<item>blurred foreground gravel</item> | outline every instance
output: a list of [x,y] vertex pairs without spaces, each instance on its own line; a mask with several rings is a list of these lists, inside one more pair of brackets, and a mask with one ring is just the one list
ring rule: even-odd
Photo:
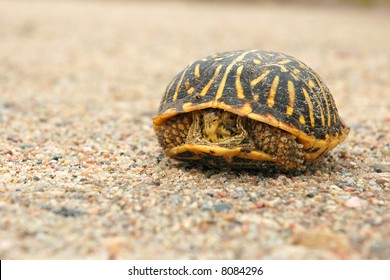
[[[139,2],[93,3],[1,2],[0,9],[0,259],[353,259],[390,259],[390,32],[390,13],[389,9],[365,8],[255,5],[189,4],[154,2],[148,5]],[[302,174],[265,174],[253,171],[221,171],[191,166],[165,158],[154,137],[151,120],[156,112],[163,92],[170,79],[189,62],[216,52],[249,48],[281,51],[301,59],[318,72],[332,91],[341,115],[351,128],[350,137],[319,164]]]

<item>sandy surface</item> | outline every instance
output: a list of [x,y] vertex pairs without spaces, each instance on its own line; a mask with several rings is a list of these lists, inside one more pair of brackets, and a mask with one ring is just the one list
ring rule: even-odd
[[[381,9],[274,6],[156,3],[150,5],[138,3],[30,3],[1,1],[0,9],[0,259],[164,259],[168,258],[183,259],[303,259],[390,259],[390,32],[390,11]],[[260,172],[231,172],[197,168],[165,158],[154,137],[151,119],[156,112],[163,92],[170,79],[189,62],[216,52],[252,48],[282,51],[303,60],[320,74],[332,91],[341,115],[351,128],[350,137],[320,164],[300,175],[277,174],[265,175]]]

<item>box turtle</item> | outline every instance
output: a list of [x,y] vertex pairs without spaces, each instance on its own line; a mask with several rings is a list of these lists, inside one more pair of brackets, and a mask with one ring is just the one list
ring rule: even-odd
[[340,118],[333,98],[329,90],[320,77],[307,65],[291,56],[275,52],[259,50],[248,50],[220,53],[195,61],[180,72],[169,84],[162,99],[157,116],[153,118],[154,128],[158,140],[166,155],[180,160],[199,161],[204,164],[219,167],[246,168],[270,168],[274,167],[285,170],[305,170],[307,166],[315,162],[347,137],[349,129]]

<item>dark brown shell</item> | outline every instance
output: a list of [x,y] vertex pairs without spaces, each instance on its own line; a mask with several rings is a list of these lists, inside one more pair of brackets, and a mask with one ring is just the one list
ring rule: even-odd
[[284,130],[297,137],[305,147],[307,153],[312,153],[314,158],[334,147],[345,139],[349,130],[340,118],[333,98],[329,90],[317,73],[302,62],[290,56],[281,53],[258,50],[219,53],[196,61],[185,68],[170,82],[162,99],[157,115],[154,119],[154,125],[158,126],[173,116],[181,113],[208,108],[218,108],[242,116],[259,121]]

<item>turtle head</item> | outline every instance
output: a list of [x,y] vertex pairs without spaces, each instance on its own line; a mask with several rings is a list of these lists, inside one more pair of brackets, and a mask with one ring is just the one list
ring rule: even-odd
[[205,138],[212,143],[216,143],[223,142],[231,138],[235,133],[237,129],[236,126],[237,118],[235,115],[225,111],[209,109],[202,112],[203,121],[202,126],[202,131]]

